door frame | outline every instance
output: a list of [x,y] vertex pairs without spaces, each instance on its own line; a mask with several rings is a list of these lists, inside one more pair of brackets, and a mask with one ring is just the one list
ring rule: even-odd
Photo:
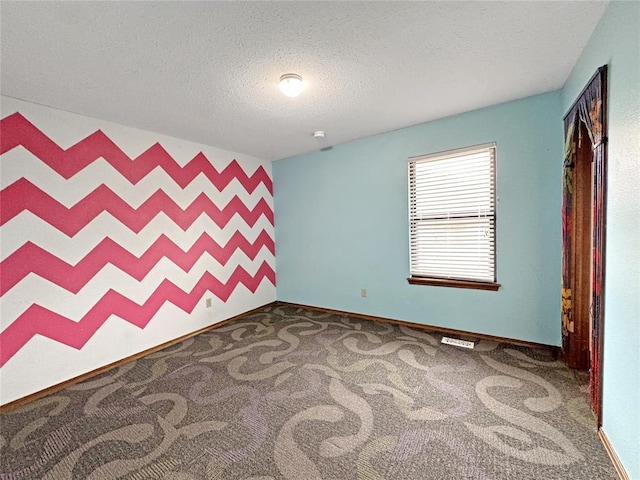
[[572,251],[574,211],[573,207],[574,169],[576,165],[577,148],[575,144],[576,132],[584,125],[591,141],[593,151],[592,164],[592,191],[591,259],[578,259],[582,262],[588,261],[591,265],[591,306],[590,310],[591,338],[587,339],[590,345],[590,394],[592,407],[597,418],[598,428],[602,423],[602,359],[604,331],[604,302],[605,268],[607,157],[607,64],[597,70],[564,117],[565,151],[563,169],[562,226],[562,347],[565,360],[570,367],[578,364],[579,344],[586,339],[577,337],[574,327],[572,296],[572,284],[575,273],[571,263],[575,255]]

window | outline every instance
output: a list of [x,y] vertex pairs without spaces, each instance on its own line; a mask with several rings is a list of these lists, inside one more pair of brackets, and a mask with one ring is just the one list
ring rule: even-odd
[[410,257],[410,283],[496,290],[500,287],[496,282],[495,227],[495,168],[496,148],[494,143],[413,158],[409,160]]

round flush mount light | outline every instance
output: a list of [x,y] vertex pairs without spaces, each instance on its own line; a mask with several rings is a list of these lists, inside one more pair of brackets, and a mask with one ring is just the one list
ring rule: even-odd
[[301,92],[303,88],[302,77],[299,75],[291,73],[280,76],[279,86],[280,91],[285,95],[289,97],[294,97],[298,96]]

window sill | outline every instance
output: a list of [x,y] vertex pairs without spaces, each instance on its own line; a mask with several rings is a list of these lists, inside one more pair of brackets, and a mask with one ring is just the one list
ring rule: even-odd
[[461,280],[432,278],[410,277],[407,280],[409,284],[418,285],[441,286],[445,287],[462,288],[497,291],[501,285],[493,282],[481,282]]

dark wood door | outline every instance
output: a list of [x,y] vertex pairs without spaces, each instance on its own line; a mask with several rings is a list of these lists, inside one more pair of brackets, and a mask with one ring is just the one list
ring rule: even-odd
[[590,392],[593,409],[601,426],[602,380],[602,349],[604,333],[604,274],[606,227],[607,118],[607,65],[599,68],[564,117],[565,137],[565,148],[563,178],[562,226],[562,341],[564,358],[570,368],[590,369]]
[[593,157],[592,143],[583,122],[579,122],[579,126],[575,131],[573,140],[576,146],[573,167],[572,209],[571,222],[571,275],[569,281],[571,290],[572,314],[571,322],[568,329],[572,335],[572,341],[566,343],[564,353],[567,364],[571,369],[588,370],[590,366],[590,341],[592,329],[592,321],[591,312],[593,265],[592,259],[593,175],[592,167]]

